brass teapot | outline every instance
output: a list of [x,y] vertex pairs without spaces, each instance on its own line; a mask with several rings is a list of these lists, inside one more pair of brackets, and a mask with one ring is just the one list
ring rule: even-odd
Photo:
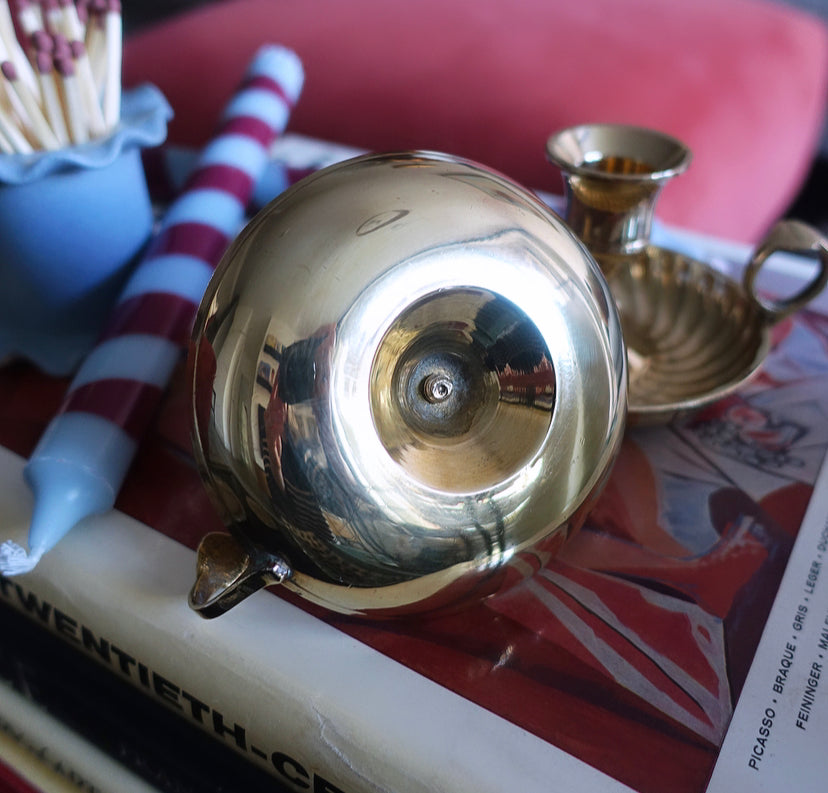
[[406,152],[358,157],[310,175],[265,206],[229,248],[208,287],[197,316],[189,359],[196,456],[204,479],[230,531],[204,537],[189,604],[206,618],[221,614],[255,590],[277,583],[330,610],[388,617],[450,606],[493,594],[520,577],[519,554],[532,550],[552,551],[583,522],[617,455],[624,428],[627,399],[626,355],[616,306],[596,262],[566,224],[532,194],[484,166],[439,153]]

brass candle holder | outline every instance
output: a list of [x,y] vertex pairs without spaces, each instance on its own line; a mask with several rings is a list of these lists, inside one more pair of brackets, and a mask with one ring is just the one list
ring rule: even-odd
[[[569,128],[553,134],[547,142],[547,158],[562,170],[566,195],[565,220],[598,261],[618,307],[627,351],[629,376],[629,418],[631,423],[662,423],[715,401],[736,390],[759,369],[768,351],[771,327],[811,301],[828,284],[828,242],[817,230],[798,220],[780,221],[757,248],[746,267],[740,284],[703,262],[651,243],[650,234],[657,199],[664,184],[690,166],[691,154],[687,146],[672,137],[650,129],[616,124],[591,124]],[[775,251],[814,255],[818,272],[796,295],[776,299],[761,296],[757,287],[757,276],[764,263]]]

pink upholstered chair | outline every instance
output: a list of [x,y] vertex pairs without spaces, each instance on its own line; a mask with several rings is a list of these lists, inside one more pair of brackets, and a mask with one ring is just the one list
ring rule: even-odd
[[376,0],[225,0],[185,13],[127,38],[124,71],[126,85],[150,80],[162,89],[176,110],[169,137],[177,143],[198,144],[205,140],[253,51],[265,41],[293,46],[306,65],[306,88],[291,121],[290,130],[379,151],[406,148],[431,148],[466,156],[495,167],[529,187],[561,192],[560,177],[545,160],[544,141],[553,130],[577,123],[600,121],[628,122],[657,128],[681,138],[695,153],[690,170],[668,186],[658,205],[664,221],[733,239],[755,241],[785,209],[800,187],[816,150],[825,115],[828,92],[828,34],[822,22],[769,0],[695,0],[691,3],[646,0],[416,0],[406,4]]

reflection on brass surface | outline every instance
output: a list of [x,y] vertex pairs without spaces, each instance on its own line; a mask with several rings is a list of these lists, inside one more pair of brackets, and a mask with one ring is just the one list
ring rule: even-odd
[[190,356],[196,453],[205,480],[232,532],[219,543],[207,536],[190,604],[207,617],[222,612],[255,588],[275,581],[326,607],[350,613],[397,614],[449,605],[491,594],[519,575],[508,564],[515,555],[530,549],[552,550],[581,523],[617,454],[626,415],[626,360],[617,311],[599,267],[566,225],[528,192],[481,166],[444,155],[412,152],[356,158],[316,173],[282,194],[253,220],[228,251],[209,286],[197,316]]
[[372,415],[379,439],[391,457],[419,480],[430,486],[460,493],[491,486],[532,460],[544,441],[552,419],[555,390],[555,373],[550,360],[551,352],[537,328],[517,306],[486,290],[455,289],[430,295],[404,310],[389,328],[376,351],[371,374]]
[[[798,221],[781,221],[755,251],[740,285],[704,263],[650,244],[649,237],[656,200],[663,183],[688,167],[691,152],[679,141],[655,131],[622,125],[600,124],[571,128],[551,136],[547,144],[548,158],[562,169],[567,192],[566,220],[595,256],[604,273],[619,310],[628,359],[629,377],[629,418],[634,424],[663,422],[714,401],[735,390],[759,368],[768,350],[771,326],[812,300],[828,283],[828,244],[818,231]],[[778,250],[805,254],[816,258],[817,272],[796,296],[778,300],[763,299],[756,287],[757,274],[768,257]]]
[[563,130],[551,136],[547,142],[547,154],[550,161],[562,171],[567,200],[566,221],[572,229],[594,254],[632,253],[645,247],[649,239],[654,206],[660,190],[670,179],[686,170],[691,160],[691,152],[682,142],[659,132],[639,127],[615,124],[587,124]]
[[648,162],[627,156],[616,156],[615,155],[601,157],[595,161],[585,160],[583,166],[586,171],[594,171],[600,173],[626,176],[627,175],[646,175],[651,174],[656,171],[656,168]]
[[656,247],[649,247],[612,271],[608,281],[618,305],[628,352],[630,405],[636,420],[660,420],[720,398],[731,391],[758,367],[768,350],[768,332],[762,310],[736,283],[697,261]]

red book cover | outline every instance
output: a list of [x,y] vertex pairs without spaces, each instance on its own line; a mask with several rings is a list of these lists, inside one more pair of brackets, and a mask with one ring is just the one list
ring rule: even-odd
[[[349,638],[514,727],[534,746],[537,740],[639,793],[704,793],[718,759],[809,504],[828,445],[828,318],[814,311],[803,311],[773,327],[773,349],[757,376],[731,397],[664,426],[629,428],[607,487],[580,532],[553,559],[541,553],[520,554],[511,565],[522,581],[506,593],[456,613],[393,621],[369,621],[328,613],[275,588],[263,594],[303,613],[319,631]],[[117,510],[191,550],[205,533],[222,528],[194,465],[190,440],[190,390],[181,365],[115,505]],[[11,362],[0,368],[0,444],[23,458],[30,453],[59,403],[69,381],[48,377],[23,362]],[[268,761],[299,790],[309,787],[310,771],[289,757],[280,764],[273,752]],[[499,758],[503,785],[519,770],[520,758]],[[371,736],[362,747],[367,757],[386,750],[380,736]],[[399,786],[405,789],[426,789],[432,770]],[[448,746],[444,755],[420,758],[420,767],[451,763]],[[367,764],[358,772],[367,789],[377,782]],[[567,789],[567,780],[549,777],[547,789]],[[341,758],[343,780],[354,770],[353,759]],[[391,718],[396,692],[388,692],[387,715]],[[14,600],[14,585],[5,582],[4,597]],[[330,789],[352,789],[330,776]],[[235,610],[215,622],[237,622]],[[479,745],[481,761],[495,748]],[[245,666],[243,648],[232,662]],[[178,581],[184,594],[193,580]],[[80,548],[83,536],[67,538]]]
[[[291,599],[295,606],[529,732],[642,793],[664,791],[704,792],[774,599],[828,443],[828,322],[819,314],[804,312],[775,329],[774,349],[759,377],[735,396],[666,427],[630,429],[607,488],[583,529],[554,559],[525,555],[514,564],[527,579],[507,593],[452,615],[391,622],[364,621],[323,612]],[[145,438],[116,508],[192,549],[206,531],[220,527],[189,454],[188,384],[181,369],[149,436]],[[22,362],[0,368],[0,442],[23,457],[29,453],[61,397],[67,382],[47,377]]]

